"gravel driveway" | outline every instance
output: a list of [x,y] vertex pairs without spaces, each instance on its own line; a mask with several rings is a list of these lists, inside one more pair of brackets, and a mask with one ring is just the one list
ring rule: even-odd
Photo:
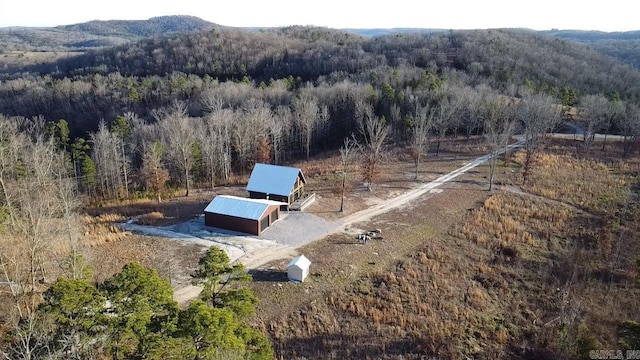
[[319,216],[309,213],[295,211],[291,211],[284,217],[277,221],[261,234],[260,239],[265,239],[274,241],[280,244],[296,248],[321,238],[337,230],[341,227],[341,223],[329,222]]

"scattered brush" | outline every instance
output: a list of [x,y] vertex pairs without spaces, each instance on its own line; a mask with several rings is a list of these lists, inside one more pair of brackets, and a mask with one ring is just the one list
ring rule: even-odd
[[149,213],[141,215],[142,216],[137,217],[137,221],[139,224],[146,225],[158,225],[159,222],[165,218],[163,213],[156,211]]
[[103,214],[97,217],[83,216],[85,241],[90,246],[95,246],[109,242],[119,241],[127,237],[127,233],[115,224],[118,222],[124,221],[125,218],[121,215],[117,214]]

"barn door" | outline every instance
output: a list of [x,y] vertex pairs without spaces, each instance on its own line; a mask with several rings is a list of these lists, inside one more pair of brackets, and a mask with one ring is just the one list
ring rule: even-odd
[[268,228],[270,224],[269,223],[269,216],[267,216],[261,220],[260,223],[260,230],[261,232]]

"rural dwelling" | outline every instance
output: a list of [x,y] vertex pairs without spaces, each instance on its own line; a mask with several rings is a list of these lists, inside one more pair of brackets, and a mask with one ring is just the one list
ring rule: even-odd
[[286,211],[290,205],[304,195],[304,187],[306,180],[301,170],[297,168],[258,163],[254,167],[247,185],[247,190],[251,199],[265,199],[279,201],[288,204],[282,208]]
[[212,227],[250,234],[258,236],[276,221],[280,218],[280,207],[287,204],[280,202],[263,199],[252,199],[223,195],[218,195],[208,204],[204,211],[205,219],[205,225]]
[[288,279],[295,281],[303,282],[307,276],[309,271],[309,267],[311,263],[309,259],[307,259],[303,254],[291,260],[287,267],[287,271]]

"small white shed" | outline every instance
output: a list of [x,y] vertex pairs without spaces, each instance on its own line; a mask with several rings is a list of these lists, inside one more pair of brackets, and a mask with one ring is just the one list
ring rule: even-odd
[[309,271],[309,267],[311,263],[309,259],[307,259],[303,254],[291,260],[287,267],[287,271],[288,279],[290,280],[302,282],[308,275]]

